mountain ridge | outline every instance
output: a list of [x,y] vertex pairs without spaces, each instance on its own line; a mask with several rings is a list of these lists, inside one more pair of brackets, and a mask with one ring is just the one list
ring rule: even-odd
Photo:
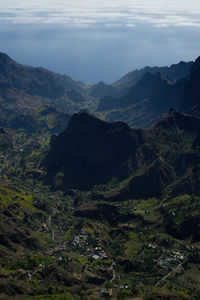
[[151,67],[147,66],[143,68],[134,70],[126,74],[122,77],[116,81],[111,84],[108,84],[102,81],[92,85],[90,93],[93,97],[99,98],[103,98],[108,96],[110,97],[114,97],[118,98],[122,97],[129,92],[130,89],[139,82],[146,73],[149,73],[153,75],[160,73],[165,77],[174,82],[178,81],[187,77],[191,70],[192,66],[194,62],[192,61],[187,62],[181,61],[179,63],[168,66],[162,67],[154,66],[156,67]]
[[[132,195],[132,197],[160,196],[169,189],[173,193],[179,190],[184,180],[188,182],[185,189],[189,192],[193,192],[199,195],[200,191],[197,184],[200,176],[193,177],[194,170],[197,175],[199,171],[195,169],[199,162],[199,150],[197,141],[199,137],[200,120],[194,117],[181,114],[172,109],[163,119],[154,126],[145,130],[135,130],[121,122],[111,123],[107,123],[85,113],[81,113],[74,115],[68,125],[67,129],[57,137],[52,137],[50,150],[43,162],[47,172],[47,182],[51,183],[53,188],[69,189],[67,188],[90,189],[95,185],[108,184],[114,185],[124,182],[126,191],[126,195]],[[193,163],[187,167],[186,158],[194,152]],[[181,160],[183,165],[181,173],[178,167]],[[169,143],[171,141],[174,146],[174,150]],[[186,174],[191,171],[191,176]]]
[[[140,75],[136,83],[130,82],[130,86],[122,92],[113,85],[102,82],[95,85],[88,85],[81,82],[77,82],[67,75],[60,75],[52,72],[40,67],[36,68],[21,65],[13,60],[7,55],[1,52],[0,55],[0,111],[3,127],[6,122],[4,117],[9,118],[10,115],[22,115],[38,109],[44,105],[52,106],[69,114],[75,113],[82,109],[87,109],[95,113],[99,117],[109,121],[115,121],[118,119],[126,122],[133,127],[147,127],[159,120],[162,116],[171,106],[176,107],[178,100],[181,87],[184,79],[176,80],[185,76],[189,71],[193,63],[189,62],[187,63],[183,62],[167,67],[146,67],[140,70],[132,71]],[[166,87],[163,87],[163,92],[152,95],[148,93],[142,95],[142,91],[143,87],[139,88],[140,85],[144,85],[150,91],[154,85],[152,78],[157,82],[159,90],[159,81],[158,76],[160,76],[160,83],[165,77]],[[102,98],[104,95],[114,96],[117,98]],[[139,92],[142,96],[137,100]],[[168,92],[170,97],[164,97]],[[163,73],[155,73],[158,71],[163,71]],[[172,90],[170,95],[170,89]]]
[[[171,90],[178,83],[161,74],[146,74],[139,89],[143,100],[138,97],[132,105],[133,113],[128,107],[120,108],[121,112],[129,112],[131,116],[138,109],[147,108],[142,121],[159,119],[151,127],[144,129],[135,129],[123,122],[106,122],[87,112],[87,108],[92,107],[94,112],[98,101],[87,97],[89,92],[89,86],[84,86],[84,91],[77,89],[66,90],[73,106],[70,113],[51,105],[60,98],[53,99],[37,96],[38,106],[28,107],[35,98],[31,95],[25,111],[22,101],[13,114],[6,113],[1,106],[1,123],[5,125],[0,128],[0,279],[0,299],[89,299],[155,299],[175,300],[198,299],[200,294],[200,278],[199,274],[200,252],[199,222],[200,218],[200,136],[199,69],[197,60],[188,78],[189,85],[183,84],[183,95],[190,96],[184,98],[188,106],[178,113],[172,106],[166,114],[163,109],[161,121],[161,110],[157,116],[151,108],[155,105],[169,105],[176,98]],[[141,90],[145,83],[149,89],[151,98]],[[9,89],[10,94],[14,96],[19,94],[19,89]],[[167,95],[168,101],[162,91],[170,91]],[[70,114],[80,108],[84,108],[78,113]],[[193,96],[189,91],[193,91],[193,82],[195,87]],[[126,105],[131,104],[128,98]]]
[[157,73],[161,73],[166,77],[167,77],[172,80],[177,81],[186,77],[189,73],[193,64],[193,61],[186,62],[182,61],[178,62],[180,63],[169,65],[171,66],[160,67],[154,66],[156,67],[151,67],[147,66],[141,69],[137,69],[128,73],[124,76],[112,84],[114,86],[122,86],[124,85],[128,87],[135,84],[148,72],[154,75]]
[[[141,79],[137,83],[131,87],[127,93],[121,97],[105,97],[99,100],[97,115],[101,118],[107,121],[113,121],[120,120],[128,123],[132,127],[140,127],[147,128],[160,120],[172,106],[178,110],[199,116],[199,106],[200,101],[198,99],[199,92],[198,88],[200,71],[199,70],[199,59],[197,58],[195,62],[186,63],[181,62],[172,68],[183,65],[187,68],[181,74],[187,77],[177,80],[176,80],[166,76],[162,73],[158,73],[154,74],[150,73],[145,73]],[[145,68],[142,70],[146,70],[149,68]]]
[[44,105],[50,105],[70,113],[78,111],[80,107],[77,103],[72,100],[69,95],[73,89],[81,90],[84,85],[83,83],[74,81],[71,77],[64,75],[59,75],[41,67],[37,68],[22,65],[14,61],[7,55],[3,53],[0,53],[0,113],[2,117],[6,115],[9,116],[12,114],[23,114],[35,110]]

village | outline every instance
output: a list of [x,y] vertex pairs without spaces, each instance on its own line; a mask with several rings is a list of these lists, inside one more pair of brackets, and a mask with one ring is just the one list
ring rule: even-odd
[[[71,246],[77,249],[81,249],[80,257],[84,257],[88,259],[96,260],[108,260],[109,258],[105,250],[101,246],[98,238],[95,239],[96,246],[89,245],[89,236],[87,232],[82,228],[79,233],[74,236]],[[163,254],[158,257],[160,258],[153,258],[152,261],[157,267],[162,268],[170,272],[174,270],[181,264],[185,261],[186,258],[183,253],[171,249],[171,250],[162,249]],[[67,242],[66,242],[55,247],[54,246],[54,250],[50,251],[50,255],[60,252],[65,251],[66,249]],[[150,243],[148,243],[144,246],[148,249],[153,250],[161,250],[160,247]],[[46,223],[42,223],[39,231],[43,232],[48,233],[49,229]],[[60,261],[64,260],[63,256],[59,256],[58,260]],[[54,235],[54,229],[53,232]]]
[[[108,259],[108,257],[106,253],[102,248],[100,245],[99,246],[92,248],[94,249],[87,248],[85,252],[85,256],[89,258],[91,258],[95,260],[102,259]],[[76,247],[76,246],[83,249],[88,245],[88,235],[86,231],[83,230],[85,229],[81,229],[80,234],[75,236],[73,242],[73,246]],[[97,240],[98,242],[98,239]]]
[[[157,259],[153,259],[153,262],[159,267],[168,270],[174,270],[179,264],[184,262],[185,258],[183,254],[181,252],[172,250],[167,250],[163,249],[163,254]],[[149,243],[145,246],[149,249],[151,249],[156,250],[157,248],[158,247],[150,243]]]

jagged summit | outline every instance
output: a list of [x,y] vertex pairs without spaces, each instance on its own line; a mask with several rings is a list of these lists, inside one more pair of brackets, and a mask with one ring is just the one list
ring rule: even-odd
[[100,100],[98,108],[99,114],[101,117],[103,115],[104,119],[108,121],[113,121],[120,120],[128,123],[132,127],[149,127],[162,118],[163,115],[168,111],[171,106],[176,108],[180,107],[180,103],[183,95],[186,79],[189,75],[194,62],[189,62],[187,63],[182,61],[177,64],[174,64],[169,67],[147,67],[129,73],[116,82],[111,85],[118,91],[117,96],[113,94],[110,96],[107,95]]
[[177,81],[186,77],[187,77],[190,71],[193,64],[193,62],[192,61],[188,62],[180,61],[180,62],[176,64],[172,64],[171,66],[167,67],[168,66],[163,67],[159,67],[155,66],[156,67],[151,67],[147,66],[141,69],[130,72],[114,83],[113,82],[113,86],[117,87],[119,89],[125,87],[129,87],[135,84],[148,72],[154,75],[159,72],[163,74],[165,77],[170,78],[173,80]]
[[[121,122],[111,123],[104,122],[89,114],[85,113],[80,113],[73,115],[65,131],[58,136],[53,136],[51,143],[51,148],[44,161],[44,164],[48,172],[54,173],[53,177],[56,176],[56,173],[62,170],[64,177],[64,181],[62,182],[62,186],[68,186],[87,188],[98,182],[105,183],[115,174],[123,178],[130,172],[128,167],[124,166],[122,167],[123,162],[129,157],[139,141],[137,131],[132,131],[129,126]],[[123,169],[122,173],[119,169]]]
[[[140,70],[136,70],[124,76],[122,80],[110,85],[102,81],[94,85],[89,85],[74,81],[70,76],[56,74],[41,67],[37,68],[22,65],[11,59],[7,54],[0,52],[0,101],[1,99],[0,113],[7,118],[12,115],[19,114],[23,114],[38,109],[44,105],[48,105],[53,106],[67,113],[74,113],[85,107],[97,112],[98,116],[107,121],[111,122],[120,120],[126,122],[132,127],[148,127],[161,119],[171,106],[176,107],[180,107],[180,99],[182,99],[182,110],[190,108],[190,103],[198,105],[197,98],[188,100],[191,93],[190,88],[185,86],[185,78],[190,72],[193,62],[182,62],[166,67],[146,67]],[[7,120],[0,124],[4,126]],[[198,58],[194,64],[198,65]],[[195,65],[192,69],[194,73]],[[188,84],[190,87],[189,79]]]
[[183,96],[181,100],[181,108],[182,110],[186,110],[190,109],[195,106],[200,104],[200,57],[198,57],[195,61],[190,74],[186,82],[186,84],[184,90]]
[[184,81],[182,81],[175,83],[171,81],[162,74],[158,72],[154,75],[148,72],[147,72],[137,84],[133,86],[127,94],[121,98],[117,99],[108,97],[101,99],[98,109],[99,111],[104,110],[109,110],[119,108],[125,108],[134,105],[148,99],[148,103],[144,104],[147,105],[147,109],[150,111],[153,109],[158,109],[159,113],[162,111],[163,112],[167,109],[172,106],[177,106],[184,87]]

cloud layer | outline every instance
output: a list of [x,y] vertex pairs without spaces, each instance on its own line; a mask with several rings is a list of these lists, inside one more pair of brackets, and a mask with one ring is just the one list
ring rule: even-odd
[[151,0],[142,0],[90,0],[37,0],[33,1],[21,0],[1,0],[0,7],[0,20],[5,22],[18,23],[55,23],[66,24],[71,27],[88,27],[95,26],[100,24],[106,27],[133,27],[139,24],[150,24],[156,27],[183,26],[190,27],[200,27],[200,4],[199,0]]
[[193,60],[199,55],[200,43],[199,37],[200,17],[200,0],[194,0],[65,0],[0,0],[0,51],[5,52],[18,61],[24,64],[45,67],[59,73],[64,73],[70,75],[76,79],[88,82],[95,82],[101,80],[105,80],[109,82],[116,80],[129,71],[148,65],[167,65],[183,60]]
[[199,54],[200,44],[199,37],[199,28],[195,27],[190,27],[186,29],[181,27],[166,27],[162,28],[151,26],[148,24],[141,26],[135,26],[134,29],[130,28],[103,28],[69,28],[64,25],[56,24],[25,24],[6,24],[0,27],[0,39],[1,51],[6,53],[18,62],[28,65],[44,67],[56,72],[70,75],[77,80],[81,80],[85,82],[97,82],[101,80],[112,82],[118,79],[127,73],[137,68],[141,68],[147,65],[153,66],[157,65],[162,66],[178,62],[182,60],[187,61],[196,59]]

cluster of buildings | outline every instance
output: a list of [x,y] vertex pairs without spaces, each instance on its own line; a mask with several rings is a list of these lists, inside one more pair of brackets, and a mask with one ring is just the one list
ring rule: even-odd
[[[91,258],[95,260],[104,259],[108,259],[108,257],[106,253],[99,244],[98,246],[93,249],[91,249],[87,248],[86,251],[85,255],[89,258]],[[73,246],[77,246],[80,248],[85,248],[88,244],[88,236],[87,232],[83,229],[81,229],[80,234],[76,235],[75,236],[72,244]],[[96,240],[98,240],[97,238]]]
[[108,259],[108,257],[106,253],[102,248],[103,247],[98,246],[100,247],[95,247],[94,250],[88,249],[86,251],[86,255],[89,257],[93,258],[94,260],[103,259]]
[[87,232],[83,231],[85,230],[83,229],[82,228],[80,234],[75,236],[72,244],[74,246],[79,246],[77,247],[83,248],[88,244],[87,239],[88,241],[88,236]]

